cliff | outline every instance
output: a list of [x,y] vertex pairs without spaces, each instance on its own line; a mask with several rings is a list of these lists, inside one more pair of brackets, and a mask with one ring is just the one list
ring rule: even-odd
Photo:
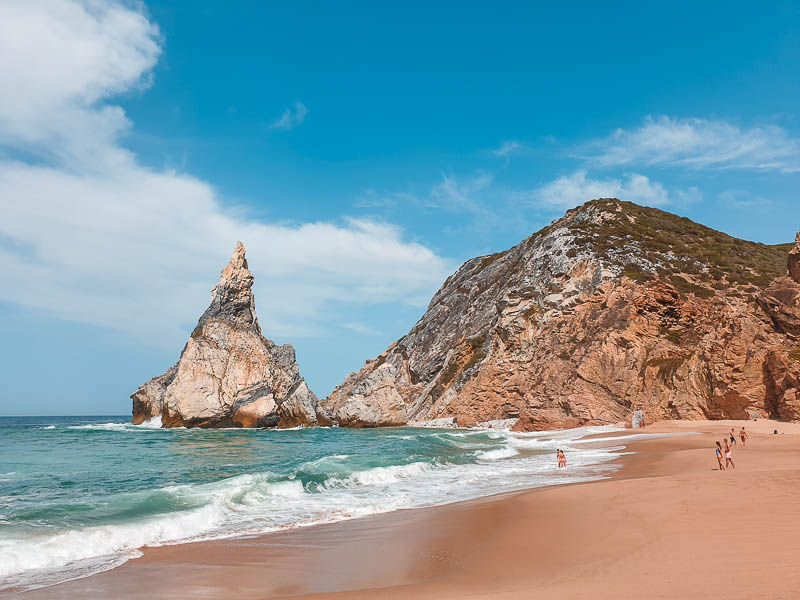
[[345,379],[320,405],[341,426],[382,426],[448,417],[465,426],[488,420],[520,417],[515,428],[529,430],[614,423],[627,419],[634,409],[643,409],[646,420],[743,418],[753,412],[784,420],[800,420],[800,235],[793,245],[770,246],[740,240],[668,213],[613,199],[600,199],[584,204],[507,251],[468,260],[433,297],[426,313],[407,335]]
[[278,346],[263,336],[256,316],[254,296],[252,292],[253,277],[248,268],[244,247],[239,241],[228,264],[222,271],[219,283],[212,288],[210,305],[200,318],[181,354],[178,362],[163,374],[145,383],[132,396],[134,425],[161,415],[163,427],[187,426],[192,427],[288,427],[317,424],[317,399],[307,386],[299,371],[293,346],[287,345]]

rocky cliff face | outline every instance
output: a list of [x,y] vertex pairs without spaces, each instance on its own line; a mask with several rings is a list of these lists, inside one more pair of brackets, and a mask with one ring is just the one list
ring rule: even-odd
[[795,239],[795,244],[790,253],[788,261],[788,268],[790,277],[796,282],[800,283],[800,232],[798,232]]
[[670,418],[742,418],[753,412],[785,420],[800,420],[800,236],[795,246],[768,246],[739,240],[668,213],[612,199],[601,199],[584,204],[508,251],[467,261],[437,292],[421,320],[406,335],[343,382],[321,405],[342,426],[380,426],[451,417],[464,426],[487,420],[519,417],[516,429],[533,430],[621,422],[635,409],[642,409],[648,421]]
[[293,347],[289,345],[278,346],[262,336],[256,315],[254,297],[252,291],[253,277],[248,268],[244,246],[239,242],[228,265],[223,269],[219,283],[212,288],[210,305],[200,318],[177,363],[163,374],[145,383],[132,396],[134,425],[160,415],[163,427],[185,426],[190,427],[286,427],[317,424],[317,399],[300,375]]

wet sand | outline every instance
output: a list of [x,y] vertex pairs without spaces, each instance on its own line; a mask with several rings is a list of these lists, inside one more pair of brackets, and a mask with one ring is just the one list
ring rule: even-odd
[[747,448],[734,450],[735,469],[719,472],[711,446],[734,426],[738,434],[742,421],[659,422],[642,433],[701,433],[676,437],[631,440],[619,461],[622,467],[610,480],[540,489],[425,509],[406,510],[379,516],[249,538],[146,549],[143,556],[116,569],[83,579],[21,594],[20,598],[225,598],[258,599],[290,596],[308,598],[454,598],[548,599],[703,598],[800,598],[800,426],[764,421],[745,423],[751,437]]

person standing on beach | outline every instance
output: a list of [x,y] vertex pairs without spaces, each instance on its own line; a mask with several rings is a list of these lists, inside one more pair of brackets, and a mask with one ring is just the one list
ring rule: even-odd
[[736,441],[734,429],[735,428],[731,428],[730,433],[730,437],[729,437],[731,445],[731,446],[735,446],[736,445]]
[[716,441],[715,455],[718,461],[719,469],[720,471],[725,470],[725,466],[724,466],[722,461],[723,453],[722,455],[721,445],[719,441]]
[[730,467],[736,468],[732,458],[732,444],[731,446],[726,438],[725,443],[725,467],[727,468],[730,463]]
[[740,438],[743,449],[744,448],[746,444],[747,437],[748,437],[746,432],[745,431],[745,427],[743,426],[740,431]]
[[558,464],[558,468],[565,468],[567,465],[566,459],[564,454],[562,450],[558,448],[557,452]]

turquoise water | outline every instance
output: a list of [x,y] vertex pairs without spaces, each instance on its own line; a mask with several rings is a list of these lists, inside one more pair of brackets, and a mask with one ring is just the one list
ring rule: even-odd
[[[43,585],[108,569],[139,555],[142,547],[265,532],[348,519],[405,508],[435,505],[512,490],[600,477],[609,471],[614,448],[599,449],[579,440],[587,433],[611,430],[600,428],[518,435],[502,430],[451,430],[416,428],[356,430],[333,428],[282,430],[239,430],[162,429],[151,426],[131,426],[125,416],[77,417],[0,418],[0,587]],[[556,470],[555,448],[565,448],[571,465],[567,472]]]

